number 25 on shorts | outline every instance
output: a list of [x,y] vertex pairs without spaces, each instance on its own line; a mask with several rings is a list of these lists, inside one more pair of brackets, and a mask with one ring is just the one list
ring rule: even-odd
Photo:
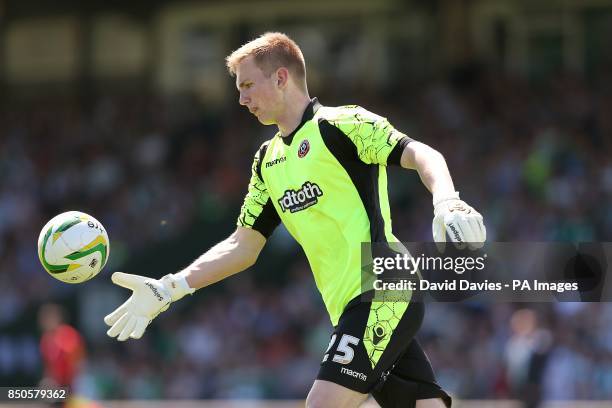
[[[359,343],[360,339],[353,336],[347,334],[343,334],[337,346],[336,351],[340,354],[334,354],[332,360],[334,362],[342,364],[349,364],[353,360],[354,356],[354,351],[351,345],[356,347]],[[322,362],[324,362],[328,360],[330,350],[334,344],[337,337],[337,335],[333,334],[330,340],[330,342],[325,352]]]

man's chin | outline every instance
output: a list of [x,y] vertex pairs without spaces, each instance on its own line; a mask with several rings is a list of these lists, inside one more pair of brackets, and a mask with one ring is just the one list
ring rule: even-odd
[[263,125],[267,125],[266,126],[270,125],[274,125],[275,123],[275,122],[269,119],[257,117],[258,121]]

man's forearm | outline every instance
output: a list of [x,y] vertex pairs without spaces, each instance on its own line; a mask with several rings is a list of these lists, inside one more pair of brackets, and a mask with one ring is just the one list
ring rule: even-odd
[[187,268],[175,274],[169,274],[159,279],[154,279],[143,276],[117,272],[113,273],[111,278],[113,283],[131,290],[132,294],[129,299],[104,318],[105,323],[111,327],[106,333],[111,337],[116,337],[121,342],[131,337],[136,339],[141,338],[150,322],[158,315],[168,309],[171,304],[194,292],[194,290],[213,283],[247,268],[254,263],[267,239],[260,233],[252,229],[242,227],[238,227],[234,233],[201,256]]
[[235,232],[226,239],[220,242],[199,257],[189,266],[177,274],[184,277],[191,288],[198,289],[210,285],[236,273],[240,272],[253,265],[266,239],[262,238],[262,244],[256,243],[251,244],[241,241],[238,236],[239,232]]
[[402,166],[406,168],[413,168],[417,171],[423,183],[434,197],[450,194],[454,194],[455,190],[446,162],[442,154],[430,147],[417,141],[409,143],[402,155]]
[[416,169],[423,183],[433,195],[434,215],[432,230],[434,241],[438,243],[445,242],[447,232],[453,241],[459,245],[467,243],[470,248],[481,248],[486,240],[486,229],[483,223],[481,215],[474,209],[459,199],[459,193],[455,191],[453,183],[444,157],[434,149],[422,143],[412,141],[405,146],[402,153],[401,162],[403,168]]

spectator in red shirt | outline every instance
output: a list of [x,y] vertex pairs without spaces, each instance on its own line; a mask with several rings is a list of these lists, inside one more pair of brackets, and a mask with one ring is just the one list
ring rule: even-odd
[[83,339],[77,330],[65,322],[65,316],[61,307],[56,304],[45,304],[40,308],[38,317],[42,333],[40,348],[44,366],[44,377],[42,382],[48,385],[59,387],[66,387],[70,388],[78,374],[82,362],[85,356],[85,347]]

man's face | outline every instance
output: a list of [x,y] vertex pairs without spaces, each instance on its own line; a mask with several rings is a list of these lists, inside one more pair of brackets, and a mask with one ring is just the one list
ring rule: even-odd
[[276,120],[281,110],[282,93],[277,85],[278,83],[274,73],[268,77],[265,74],[255,63],[253,57],[247,57],[236,66],[236,83],[239,93],[239,103],[248,108],[251,113],[255,115],[262,124],[267,125],[276,124]]

